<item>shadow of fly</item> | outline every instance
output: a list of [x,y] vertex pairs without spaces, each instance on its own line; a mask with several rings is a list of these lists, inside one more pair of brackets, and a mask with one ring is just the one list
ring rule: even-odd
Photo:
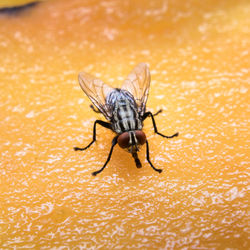
[[146,158],[152,168],[161,174],[162,170],[155,167],[150,160],[149,149],[149,144],[145,134],[142,130],[143,126],[143,121],[148,117],[151,117],[155,133],[165,138],[172,138],[178,136],[178,133],[168,136],[162,134],[158,131],[154,117],[162,111],[161,109],[156,113],[146,112],[146,105],[150,83],[150,72],[148,66],[144,63],[139,63],[132,71],[124,82],[121,88],[113,88],[107,85],[101,80],[88,74],[83,72],[79,74],[79,82],[82,89],[95,106],[91,105],[90,106],[96,113],[102,113],[108,122],[100,120],[95,120],[93,127],[93,139],[85,148],[74,147],[74,150],[85,150],[91,146],[96,140],[96,125],[98,124],[116,133],[116,135],[113,139],[110,151],[106,161],[102,168],[92,173],[95,176],[104,170],[110,160],[114,148],[116,144],[130,153],[134,159],[137,168],[141,168],[142,166],[137,153],[142,145],[146,143]]

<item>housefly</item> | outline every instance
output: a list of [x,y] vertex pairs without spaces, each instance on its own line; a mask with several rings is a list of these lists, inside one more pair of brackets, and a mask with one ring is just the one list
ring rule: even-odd
[[98,124],[113,131],[117,135],[113,138],[110,151],[106,161],[102,168],[92,173],[95,176],[104,170],[104,169],[110,160],[113,150],[116,144],[130,153],[134,159],[137,168],[141,168],[141,163],[138,157],[137,153],[142,145],[146,143],[146,158],[152,168],[161,174],[162,169],[155,168],[150,160],[149,151],[149,144],[145,134],[142,130],[143,126],[143,122],[147,117],[151,117],[155,133],[165,138],[172,138],[178,136],[178,133],[168,136],[162,134],[158,132],[154,116],[160,113],[163,110],[160,110],[156,113],[146,112],[146,105],[150,83],[150,72],[148,66],[144,63],[139,63],[132,71],[124,82],[121,88],[113,88],[107,85],[101,80],[88,74],[83,72],[79,74],[79,82],[82,89],[96,107],[95,109],[93,105],[89,106],[97,113],[102,113],[108,122],[100,120],[95,120],[93,127],[93,139],[85,148],[74,147],[74,150],[85,150],[91,146],[96,140],[96,125]]

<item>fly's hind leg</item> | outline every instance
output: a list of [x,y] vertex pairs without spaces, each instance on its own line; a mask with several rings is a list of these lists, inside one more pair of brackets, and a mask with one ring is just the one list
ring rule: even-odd
[[153,116],[156,116],[160,113],[164,111],[161,109],[159,110],[155,113],[154,112]]
[[91,146],[96,140],[96,124],[98,124],[106,128],[111,129],[112,129],[111,126],[111,124],[103,121],[101,120],[96,120],[93,127],[93,138],[91,142],[85,147],[84,148],[74,147],[74,150],[77,151],[81,151],[85,150]]
[[93,111],[97,113],[101,113],[102,112],[97,109],[91,104],[90,107]]

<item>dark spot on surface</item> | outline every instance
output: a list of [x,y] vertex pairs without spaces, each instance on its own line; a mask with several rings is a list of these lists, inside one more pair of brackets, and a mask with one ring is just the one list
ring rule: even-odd
[[38,2],[30,2],[32,3],[25,4],[25,5],[9,7],[4,8],[0,8],[0,14],[10,15],[12,16],[20,14],[27,10],[32,8],[38,4]]

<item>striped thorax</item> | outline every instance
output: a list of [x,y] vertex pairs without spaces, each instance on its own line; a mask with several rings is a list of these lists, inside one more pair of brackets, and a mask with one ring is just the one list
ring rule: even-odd
[[[129,131],[141,130],[142,128],[142,124],[137,108],[134,98],[128,91],[119,89],[115,89],[115,90],[111,92],[109,96],[107,98],[106,103],[112,107],[112,117],[111,122],[113,130],[118,134]],[[132,141],[132,137],[130,135],[131,139]]]

